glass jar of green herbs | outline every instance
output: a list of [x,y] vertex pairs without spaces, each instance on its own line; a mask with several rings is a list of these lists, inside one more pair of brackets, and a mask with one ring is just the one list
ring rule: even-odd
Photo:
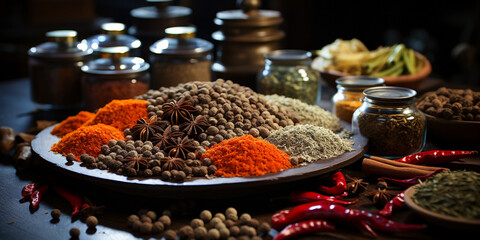
[[259,93],[266,94],[276,94],[299,99],[304,102],[310,104],[314,104],[319,102],[320,98],[321,87],[318,72],[311,68],[311,53],[303,50],[276,50],[265,55],[265,68],[257,75],[257,89]]
[[415,91],[407,88],[387,86],[369,88],[363,91],[364,94],[363,103],[354,113],[352,119],[352,130],[356,133],[362,135],[369,139],[367,153],[373,155],[393,159],[398,158],[421,151],[424,146],[426,138],[426,119],[422,112],[417,109],[414,104]]

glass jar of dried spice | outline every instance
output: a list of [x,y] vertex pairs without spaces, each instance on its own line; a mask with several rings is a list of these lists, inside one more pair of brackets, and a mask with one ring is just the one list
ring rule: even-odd
[[265,55],[265,68],[257,75],[257,88],[260,94],[276,94],[298,99],[309,104],[314,104],[319,102],[320,98],[321,87],[318,72],[317,72],[311,68],[311,53],[303,50],[275,50]]
[[125,34],[125,26],[123,23],[113,22],[108,22],[101,25],[102,33],[97,35],[92,36],[86,39],[88,47],[94,51],[93,54],[95,58],[100,57],[100,52],[98,51],[102,48],[108,47],[127,46],[130,50],[129,49],[130,56],[140,56],[141,41],[135,37]]
[[369,140],[368,154],[394,159],[418,152],[422,150],[424,146],[426,138],[426,119],[423,113],[416,108],[414,104],[415,91],[407,88],[386,86],[371,87],[363,91],[364,95],[363,104],[354,112],[352,120],[352,130],[357,134],[361,134]]
[[30,48],[28,52],[29,58],[28,62],[31,81],[32,95],[32,100],[41,107],[76,107],[80,106],[82,98],[80,89],[81,85],[81,73],[80,68],[91,54],[92,50],[88,48],[85,41],[77,42],[77,32],[73,30],[56,30],[45,33],[48,41],[37,46]]
[[160,87],[168,87],[183,83],[194,81],[211,81],[211,69],[213,44],[205,40],[199,38],[195,38],[196,27],[184,26],[179,27],[173,27],[165,29],[166,37],[154,43],[150,48],[150,62],[152,65],[152,86],[155,90]]
[[357,108],[363,104],[360,100],[363,96],[363,92],[366,88],[384,85],[384,79],[375,77],[361,76],[346,76],[348,77],[343,77],[336,80],[337,88],[337,92],[333,95],[332,99],[332,103],[333,107],[332,112],[339,118],[351,124],[353,114]]
[[115,99],[128,99],[143,94],[148,91],[150,83],[150,75],[148,71],[151,66],[141,58],[137,57],[128,57],[129,48],[125,46],[121,47],[112,47],[99,49],[102,58],[97,59],[89,62],[81,68],[82,72],[82,85],[85,108],[91,112],[105,105]]

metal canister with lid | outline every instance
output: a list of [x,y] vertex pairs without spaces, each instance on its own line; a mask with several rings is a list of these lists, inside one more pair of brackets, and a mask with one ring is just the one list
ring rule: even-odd
[[177,26],[186,26],[190,24],[190,19],[192,12],[190,8],[182,6],[174,6],[170,4],[174,1],[172,0],[145,0],[151,6],[148,6],[132,9],[129,14],[133,17],[133,25],[128,30],[128,34],[132,35],[140,39],[143,45],[141,57],[147,58],[149,54],[149,47],[155,42],[165,37],[165,33],[164,32],[166,28]]
[[125,34],[125,26],[123,23],[113,22],[109,22],[101,25],[102,33],[88,38],[86,40],[88,45],[94,52],[94,57],[100,57],[99,49],[109,47],[114,47],[125,46],[129,48],[130,56],[140,56],[141,41],[135,37]]
[[364,76],[348,76],[346,77],[342,77],[336,80],[337,88],[337,92],[333,95],[332,99],[332,103],[333,107],[332,111],[338,118],[347,122],[351,123],[353,114],[356,109],[362,105],[361,99],[364,95],[363,92],[366,88],[384,85],[385,80],[381,78]]
[[265,68],[257,75],[257,88],[259,93],[266,94],[276,94],[299,99],[308,104],[314,104],[318,103],[320,99],[321,88],[318,71],[311,69],[311,53],[303,50],[276,50],[265,55]]
[[91,54],[93,50],[89,49],[84,41],[80,42],[77,41],[77,32],[73,30],[58,30],[45,33],[48,41],[37,46],[30,48],[28,52],[29,58],[29,72],[32,84],[32,100],[42,107],[80,107],[82,99],[80,88],[81,86],[81,73],[80,68]]
[[219,27],[219,31],[213,32],[212,37],[216,42],[217,47],[215,63],[212,66],[212,70],[216,77],[227,79],[254,89],[257,73],[263,69],[264,65],[264,55],[268,53],[281,48],[281,40],[285,37],[285,33],[279,29],[280,25],[283,21],[282,15],[279,11],[260,9],[261,4],[261,0],[238,0],[237,4],[240,9],[222,11],[217,13],[214,22]]
[[165,32],[167,37],[160,40],[153,44],[150,48],[150,62],[152,65],[152,86],[155,90],[160,87],[167,87],[174,86],[178,84],[193,81],[211,81],[211,68],[213,44],[203,39],[195,38],[196,27],[184,26],[166,28]]
[[352,123],[352,129],[356,134],[360,134],[369,139],[367,154],[394,159],[398,158],[418,152],[422,150],[424,146],[426,138],[426,119],[423,113],[416,108],[414,104],[416,93],[413,89],[387,86],[371,87],[363,91],[364,94],[363,103],[354,113]]
[[82,72],[82,86],[85,108],[91,112],[105,105],[115,99],[129,99],[142,94],[148,91],[150,82],[150,76],[149,71],[150,65],[141,58],[137,57],[128,57],[128,47],[111,47],[98,49],[102,57],[89,62],[81,68]]

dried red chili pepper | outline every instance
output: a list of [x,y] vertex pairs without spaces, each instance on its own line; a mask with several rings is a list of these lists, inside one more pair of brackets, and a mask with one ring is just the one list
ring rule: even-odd
[[275,236],[274,240],[282,240],[287,239],[305,234],[319,232],[329,232],[334,231],[336,230],[335,226],[324,220],[305,220],[307,221],[303,221],[296,223],[291,224],[284,228],[280,233]]
[[346,181],[344,176],[341,172],[337,172],[328,178],[330,182],[335,184],[333,187],[319,186],[318,189],[323,192],[327,194],[334,195],[345,195],[345,197],[348,193],[346,192],[347,188],[347,186]]
[[298,203],[306,203],[318,201],[325,201],[339,204],[348,205],[356,203],[359,200],[357,199],[353,201],[346,201],[338,199],[338,197],[334,196],[326,196],[315,192],[303,191],[296,191],[291,193],[290,198],[293,202]]
[[34,191],[33,192],[30,197],[30,208],[33,212],[38,210],[41,199],[43,198],[47,191],[49,186],[48,185],[44,185]]
[[310,219],[322,219],[336,221],[349,224],[366,231],[375,237],[376,235],[373,229],[385,232],[407,232],[416,231],[424,229],[427,225],[406,224],[390,220],[380,215],[367,212],[363,210],[348,209],[341,205],[322,201],[299,205],[290,210],[284,210],[272,215],[271,224],[275,229],[282,229],[289,224]]
[[73,209],[72,216],[73,216],[77,215],[84,206],[83,197],[78,194],[68,190],[60,186],[53,180],[51,180],[53,190],[59,195],[70,203]]
[[22,188],[22,192],[21,193],[23,198],[25,199],[30,197],[33,193],[36,190],[41,186],[40,183],[32,183],[27,185]]
[[384,177],[380,177],[379,180],[383,180],[386,182],[395,184],[402,187],[407,188],[414,185],[419,183],[419,180],[423,180],[428,178],[440,172],[444,171],[443,169],[439,169],[429,174],[422,176],[418,176],[408,179],[396,179]]
[[404,195],[405,191],[402,191],[402,192],[398,194],[387,203],[382,210],[376,212],[379,214],[385,217],[390,217],[394,211],[402,208],[405,206]]
[[478,155],[478,151],[466,151],[444,150],[430,150],[432,151],[420,152],[415,154],[409,155],[399,159],[394,160],[394,161],[407,163],[424,165],[444,163],[460,159],[466,157]]

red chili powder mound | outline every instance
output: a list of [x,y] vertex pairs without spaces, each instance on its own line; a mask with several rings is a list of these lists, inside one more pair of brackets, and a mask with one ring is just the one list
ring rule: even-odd
[[62,137],[67,134],[77,129],[82,126],[85,122],[91,119],[95,116],[95,114],[87,111],[80,111],[77,115],[68,117],[57,125],[52,129],[51,134],[60,137]]
[[212,162],[217,168],[216,175],[225,177],[248,176],[260,176],[270,172],[276,172],[293,167],[289,161],[290,156],[272,144],[264,140],[248,135],[244,135],[244,136],[232,138],[214,145],[208,149],[206,153],[202,154],[202,159],[206,158],[210,158]]
[[129,128],[136,124],[137,120],[142,119],[148,119],[147,105],[147,101],[143,100],[131,99],[127,99],[125,100],[114,100],[98,110],[98,111],[92,119],[88,121],[84,124],[85,126],[90,125],[94,125],[100,123],[112,126],[122,131],[127,128]]
[[57,143],[52,146],[51,151],[57,153],[61,154],[65,156],[70,153],[73,153],[75,156],[75,160],[80,161],[80,156],[85,153],[96,158],[101,151],[101,146],[107,144],[111,139],[120,140],[120,139],[124,140],[124,136],[123,132],[112,126],[107,125],[103,124],[96,124],[98,125],[87,126],[83,126],[72,132],[67,134]]

